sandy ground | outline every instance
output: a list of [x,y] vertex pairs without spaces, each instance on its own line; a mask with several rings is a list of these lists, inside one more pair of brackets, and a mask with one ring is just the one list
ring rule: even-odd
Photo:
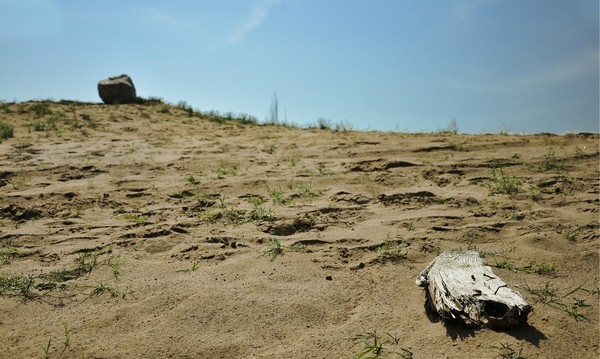
[[[549,135],[458,135],[450,133],[414,134],[342,131],[252,125],[233,121],[218,122],[189,115],[184,109],[158,104],[107,106],[95,104],[33,102],[1,105],[0,121],[14,126],[14,136],[0,143],[0,358],[150,358],[352,358],[369,349],[376,332],[380,358],[599,358],[599,136],[595,134]],[[443,250],[477,249],[492,270],[534,307],[527,326],[503,331],[462,327],[425,314],[423,290],[414,284],[418,273]]]

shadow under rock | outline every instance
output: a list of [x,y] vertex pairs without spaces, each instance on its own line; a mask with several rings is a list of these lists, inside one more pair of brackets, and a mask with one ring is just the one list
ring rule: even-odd
[[[430,306],[426,299],[424,307],[427,316],[431,323],[437,323],[442,321],[446,329],[447,333],[453,341],[459,338],[462,340],[469,337],[474,337],[477,331],[483,328],[473,327],[468,327],[458,321],[448,320],[443,320]],[[503,333],[513,336],[516,339],[526,341],[535,346],[538,347],[541,340],[547,339],[543,332],[529,324],[525,324],[520,327],[509,329],[491,329]]]

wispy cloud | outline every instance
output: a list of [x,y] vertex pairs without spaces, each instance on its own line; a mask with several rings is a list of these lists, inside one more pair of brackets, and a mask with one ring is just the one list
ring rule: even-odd
[[227,41],[230,44],[238,43],[244,39],[248,33],[263,23],[272,7],[277,4],[281,0],[259,0],[254,6],[248,18],[236,28],[234,30],[228,38]]

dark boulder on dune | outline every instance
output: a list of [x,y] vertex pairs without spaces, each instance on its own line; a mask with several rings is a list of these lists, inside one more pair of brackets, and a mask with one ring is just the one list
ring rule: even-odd
[[115,76],[102,80],[98,84],[98,91],[100,97],[105,104],[119,104],[134,103],[136,100],[136,91],[132,80],[128,75],[122,74],[124,75]]

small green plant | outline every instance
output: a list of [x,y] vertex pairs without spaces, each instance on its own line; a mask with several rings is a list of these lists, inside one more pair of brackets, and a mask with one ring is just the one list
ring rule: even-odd
[[494,267],[498,268],[505,269],[513,271],[516,271],[515,264],[507,259],[502,259],[500,260],[496,260]]
[[46,130],[46,126],[43,122],[37,121],[36,121],[33,126],[33,130],[37,132],[42,132]]
[[266,189],[274,204],[284,204],[286,203],[286,199],[285,199],[283,190],[282,190],[281,186],[280,186],[276,188],[271,188],[267,185],[266,184]]
[[264,221],[271,222],[275,220],[272,209],[267,210],[262,207],[261,205],[255,204],[254,203],[253,208],[249,213],[249,216],[250,220],[257,221]]
[[195,185],[199,184],[199,182],[193,175],[189,175],[185,177],[185,180],[189,183],[193,185]]
[[544,172],[553,171],[558,173],[566,171],[565,160],[563,159],[558,159],[555,154],[554,150],[551,147],[544,156],[544,160],[543,161],[538,169],[540,172]]
[[388,231],[383,241],[383,244],[378,247],[377,251],[380,258],[384,261],[388,261],[397,262],[402,259],[406,258],[407,254],[406,247],[401,241],[393,240],[391,239],[391,235]]
[[92,290],[91,295],[96,296],[100,296],[105,293],[109,294],[111,298],[116,298],[119,296],[120,292],[117,286],[115,285],[110,284],[110,283],[101,282],[96,285],[92,287]]
[[127,213],[123,215],[123,218],[129,222],[134,223],[138,223],[138,224],[142,223],[146,223],[148,219],[147,217],[130,213]]
[[578,292],[590,292],[582,287],[583,285],[576,287],[563,295],[559,295],[559,289],[547,281],[542,288],[532,288],[527,285],[526,286],[527,291],[538,299],[542,303],[551,307],[565,311],[568,315],[572,317],[577,321],[581,319],[588,319],[585,315],[579,312],[579,308],[590,306],[583,300],[573,297],[573,301],[571,305],[565,304],[564,301],[568,297]]
[[91,116],[87,114],[81,114],[80,116],[82,120],[86,122],[88,126],[89,127],[93,129],[97,128],[97,124],[95,120],[91,118]]
[[75,271],[80,274],[90,274],[97,265],[98,254],[92,254],[87,252],[85,253],[80,253],[75,260]]
[[38,118],[52,113],[47,103],[37,103],[33,105],[29,108],[29,109],[34,112],[35,116]]
[[20,295],[24,299],[29,299],[33,297],[33,293],[31,291],[35,278],[33,275],[20,276],[6,277],[0,277],[0,295],[9,294],[16,295]]
[[522,183],[522,180],[514,176],[505,175],[502,168],[498,168],[492,167],[492,175],[490,180],[487,184],[491,194],[504,194],[508,195],[513,199],[520,191],[520,187]]
[[9,124],[2,122],[0,122],[0,142],[5,139],[11,138],[15,135],[14,134],[13,126]]
[[50,357],[49,352],[50,352],[51,342],[51,337],[48,341],[47,345],[44,347],[45,346],[40,346],[42,349],[44,354],[44,358],[47,359],[51,358]]
[[200,265],[200,263],[196,261],[195,260],[192,264],[191,268],[185,269],[181,269],[176,271],[176,272],[187,273],[193,272],[199,269]]
[[120,258],[116,256],[112,255],[108,258],[107,262],[108,266],[109,266],[116,281],[118,281],[122,273],[121,266]]
[[397,347],[399,344],[399,338],[388,333],[386,333],[382,336],[375,331],[373,332],[368,332],[357,335],[351,339],[356,345],[360,343],[363,347],[360,351],[354,358],[357,359],[365,359],[380,358],[384,353],[388,352],[394,354],[403,359],[413,359],[413,354],[409,349],[400,347],[400,352],[390,350],[389,347]]
[[410,222],[404,222],[402,225],[403,227],[409,231],[413,231],[415,230],[415,226],[413,222],[412,221]]
[[8,241],[6,247],[1,249],[0,250],[0,266],[6,265],[11,263],[13,259],[19,255],[19,251],[14,247],[10,241]]
[[299,196],[304,198],[308,198],[310,199],[316,197],[317,195],[312,189],[312,183],[298,182],[296,186],[296,187],[299,192]]
[[556,270],[554,264],[550,263],[537,263],[533,262],[528,265],[520,268],[518,268],[522,271],[528,273],[535,273],[541,275],[555,274]]
[[261,251],[265,255],[269,256],[273,259],[274,259],[278,256],[283,254],[284,250],[284,247],[281,242],[280,239],[276,238],[271,238],[267,247]]
[[70,347],[71,343],[70,331],[66,322],[63,322],[62,325],[63,325],[64,335],[63,349],[61,353],[62,354],[63,353]]
[[322,161],[319,165],[318,169],[320,177],[321,176],[328,176],[333,175],[333,171],[327,167],[328,166],[324,163]]
[[236,176],[237,174],[238,169],[239,165],[238,164],[221,161],[218,166],[215,170],[216,175],[216,179],[222,179],[228,176]]
[[517,348],[513,348],[512,344],[506,343],[500,343],[500,345],[498,346],[492,346],[492,348],[497,349],[499,352],[499,357],[503,359],[524,359],[526,358],[522,355],[523,349],[522,345]]

